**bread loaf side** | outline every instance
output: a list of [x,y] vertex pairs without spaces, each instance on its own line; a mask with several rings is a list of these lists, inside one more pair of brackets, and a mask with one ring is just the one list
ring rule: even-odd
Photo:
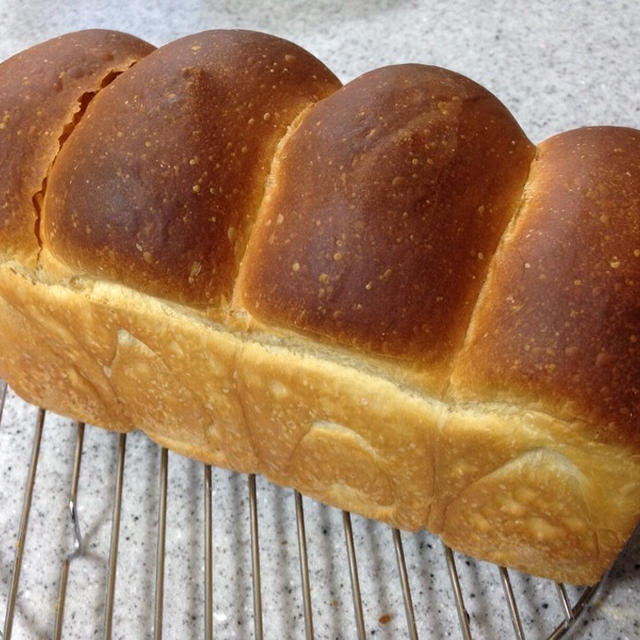
[[600,126],[568,132],[534,146],[496,96],[460,74],[427,65],[400,65],[372,71],[344,86],[312,55],[285,40],[248,31],[209,31],[155,49],[123,33],[91,31],[62,36],[0,64],[0,152],[7,166],[0,175],[0,373],[23,397],[57,412],[120,432],[140,428],[156,441],[187,456],[240,471],[255,472],[330,504],[410,530],[427,527],[458,550],[538,575],[579,584],[594,583],[617,555],[640,516],[640,357],[640,131]]

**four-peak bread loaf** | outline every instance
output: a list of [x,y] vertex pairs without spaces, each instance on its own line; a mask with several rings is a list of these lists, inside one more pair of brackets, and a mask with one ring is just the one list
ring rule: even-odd
[[451,71],[420,65],[399,65],[370,72],[343,87],[324,65],[296,45],[271,36],[247,31],[209,31],[157,48],[125,34],[95,30],[66,35],[24,51],[0,66],[0,373],[24,398],[66,415],[122,432],[140,427],[159,443],[197,459],[242,471],[257,472],[325,502],[408,529],[429,528],[458,550],[524,571],[574,583],[594,583],[616,556],[640,516],[640,131],[611,127],[587,128],[560,134],[534,147],[499,100],[481,86]]

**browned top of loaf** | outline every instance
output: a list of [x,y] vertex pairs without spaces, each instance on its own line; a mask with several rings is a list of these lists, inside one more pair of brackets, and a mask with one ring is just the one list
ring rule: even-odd
[[102,85],[153,48],[133,37],[95,30],[64,36],[14,57],[0,66],[0,242],[3,252],[32,266],[38,254],[38,230],[44,246],[42,274],[54,278],[59,258],[74,273],[115,281],[164,298],[222,312],[233,293],[234,310],[249,311],[258,330],[310,336],[321,344],[348,348],[364,363],[385,358],[384,376],[395,367],[427,392],[449,391],[448,399],[534,407],[571,420],[585,420],[597,437],[640,444],[640,131],[602,126],[554,136],[535,150],[500,101],[480,86],[449,70],[406,64],[373,71],[342,88],[325,66],[295,45],[267,35],[240,31],[207,32],[179,40],[147,56],[97,94],[62,147],[50,174],[40,222],[36,197],[75,114]]
[[294,119],[308,106],[335,90],[340,83],[326,67],[305,50],[276,37],[248,31],[210,31],[183,38],[162,47],[119,78],[96,97],[61,152],[50,179],[44,211],[44,238],[55,255],[78,272],[116,281],[151,294],[192,305],[215,306],[229,298],[246,238],[260,201],[276,145]]
[[60,139],[88,94],[98,91],[103,83],[108,82],[112,74],[125,70],[137,60],[154,50],[152,46],[135,37],[118,32],[105,30],[87,30],[58,37],[21,52],[0,64],[0,199],[0,255],[16,257],[33,266],[39,249],[38,238],[39,193],[43,187],[43,182],[60,146]]
[[574,130],[554,137],[541,144],[527,188],[526,203],[497,254],[453,378],[457,394],[484,400],[526,398],[561,416],[578,417],[601,426],[601,435],[640,443],[640,221],[640,131],[612,126]]
[[283,147],[271,188],[248,247],[238,292],[240,300],[258,319],[320,336],[329,341],[430,366],[444,384],[443,373],[461,343],[488,264],[504,228],[517,207],[535,150],[505,107],[491,93],[465,77],[443,69],[421,65],[401,65],[375,70],[352,82],[316,106]]

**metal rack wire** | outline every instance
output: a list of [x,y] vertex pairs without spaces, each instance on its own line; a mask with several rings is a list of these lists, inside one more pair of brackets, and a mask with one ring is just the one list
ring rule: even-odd
[[[37,412],[33,442],[8,596],[3,631],[0,638],[7,640],[12,638],[19,583],[46,412],[41,409]],[[59,559],[61,568],[58,584],[58,599],[53,637],[62,638],[68,580],[72,561],[83,553],[83,542],[77,507],[77,499],[85,429],[81,422],[76,425],[75,451],[68,506],[70,527],[73,533],[73,550]],[[123,434],[117,437],[117,460],[104,606],[103,638],[111,639],[113,631],[114,607],[117,584],[117,569],[127,437]],[[168,452],[162,447],[158,491],[159,499],[155,561],[154,615],[152,637],[157,640],[163,637],[165,606],[165,563],[167,526]],[[204,540],[204,599],[200,613],[204,619],[204,635],[206,640],[214,638],[214,617],[216,595],[213,591],[214,565],[212,535],[212,468],[202,464]],[[260,640],[265,636],[262,595],[259,523],[256,476],[248,475],[246,488],[249,506],[253,624],[253,637]],[[304,635],[307,640],[314,638],[314,617],[303,499],[297,491],[291,491],[291,497],[295,506],[296,532],[302,606],[304,614]],[[342,519],[352,598],[353,627],[345,631],[345,637],[367,638],[356,551],[350,513],[342,512]],[[403,547],[403,534],[392,528],[390,532],[397,568],[398,585],[402,593],[406,623],[406,637],[417,640],[418,634],[409,575]],[[459,628],[453,632],[466,640],[473,638],[473,629],[467,609],[456,561],[456,554],[448,546],[442,548],[451,585],[449,605],[456,607]],[[582,590],[572,603],[564,585],[556,583],[552,588],[564,614],[546,640],[557,640],[573,627],[581,613],[596,591],[597,586]],[[516,640],[525,640],[527,633],[508,570],[503,567],[495,567],[495,577],[501,584]],[[4,383],[0,389],[0,424],[8,390]]]

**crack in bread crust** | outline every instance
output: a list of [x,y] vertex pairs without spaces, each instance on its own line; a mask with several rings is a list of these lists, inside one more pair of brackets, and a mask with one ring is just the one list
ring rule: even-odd
[[74,126],[74,117],[82,114],[84,98],[89,98],[112,80],[112,73],[125,69],[154,49],[151,45],[133,36],[113,31],[95,29],[77,32],[54,38],[10,58],[0,64],[0,111],[3,115],[0,131],[0,163],[3,169],[0,179],[0,193],[4,200],[0,205],[0,231],[3,252],[7,258],[16,257],[32,268],[36,265],[41,249],[41,209],[51,167],[58,155],[69,129]]
[[41,189],[32,196],[32,200],[35,213],[34,233],[39,247],[37,252],[35,268],[37,271],[40,266],[40,259],[43,247],[43,241],[41,233],[42,214],[45,203],[48,179],[52,169],[63,147],[84,115],[94,97],[121,74],[134,65],[135,61],[122,68],[114,68],[106,71],[97,88],[93,90],[85,91],[76,101],[76,107],[67,123],[63,125],[62,130],[58,138],[58,147],[43,177]]

